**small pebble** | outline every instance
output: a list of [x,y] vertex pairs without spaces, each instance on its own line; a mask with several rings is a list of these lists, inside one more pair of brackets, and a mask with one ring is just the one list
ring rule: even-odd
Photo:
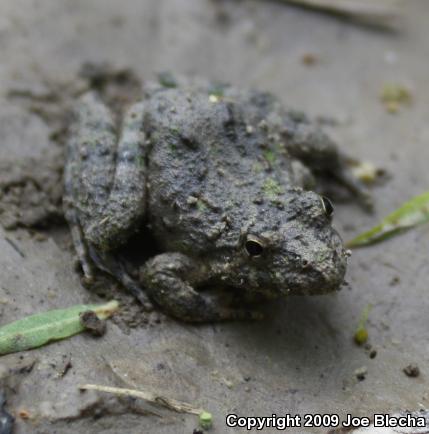
[[80,323],[86,328],[84,329],[93,335],[93,336],[98,337],[103,336],[106,331],[106,322],[99,319],[95,312],[88,310],[80,314]]
[[306,53],[302,55],[301,60],[302,63],[307,66],[314,66],[318,61],[319,60],[317,55],[313,53]]
[[367,373],[367,368],[364,366],[355,370],[354,373],[356,377],[359,381],[361,381],[365,380]]
[[415,364],[410,364],[404,368],[403,371],[408,377],[410,377],[414,378],[419,376],[420,375],[420,371],[419,367]]

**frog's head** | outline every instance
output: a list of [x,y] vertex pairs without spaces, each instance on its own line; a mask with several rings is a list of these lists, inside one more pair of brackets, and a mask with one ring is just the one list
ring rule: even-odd
[[289,195],[282,210],[274,207],[265,208],[263,213],[242,236],[241,249],[248,273],[247,284],[257,290],[266,290],[276,294],[320,294],[338,289],[344,280],[348,253],[344,248],[341,238],[331,224],[333,209],[332,205],[328,199],[313,192],[306,192],[296,190]]

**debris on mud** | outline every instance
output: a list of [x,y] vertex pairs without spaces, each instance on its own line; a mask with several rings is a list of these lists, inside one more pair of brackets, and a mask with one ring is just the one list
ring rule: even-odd
[[0,393],[0,434],[11,434],[13,429],[14,419],[15,418],[5,410],[6,398],[3,390]]
[[409,377],[415,378],[419,376],[420,374],[420,370],[417,364],[408,364],[403,370],[404,373]]
[[106,322],[100,319],[95,312],[91,310],[87,310],[87,311],[80,313],[80,322],[87,332],[96,337],[100,337],[104,335],[106,331]]
[[367,161],[361,161],[357,162],[353,161],[351,165],[352,171],[355,177],[363,182],[368,185],[372,185],[377,183],[381,181],[387,177],[386,171],[382,168],[378,167],[371,162]]
[[359,368],[354,371],[354,374],[358,381],[362,381],[365,380],[367,373],[367,368],[364,366]]
[[399,111],[402,106],[406,105],[410,105],[412,101],[412,94],[409,88],[401,84],[393,83],[385,83],[381,91],[380,98],[385,108],[388,113],[395,114]]
[[311,66],[315,66],[319,61],[320,60],[317,54],[309,52],[308,53],[304,53],[301,57],[301,61],[303,65],[311,67]]
[[62,357],[62,365],[60,368],[59,372],[57,373],[57,377],[59,378],[63,378],[69,371],[73,366],[71,356],[66,354],[65,353]]
[[19,227],[45,227],[63,222],[62,201],[62,172],[63,168],[62,157],[57,153],[50,158],[36,160],[30,159],[17,162],[0,161],[0,222],[4,228],[10,230]]

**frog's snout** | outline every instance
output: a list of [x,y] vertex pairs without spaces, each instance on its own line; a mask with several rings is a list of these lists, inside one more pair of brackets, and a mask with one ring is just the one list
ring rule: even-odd
[[[334,233],[329,243],[318,242],[313,239],[313,243],[306,243],[306,247],[302,244],[298,247],[302,255],[297,255],[293,264],[289,263],[293,271],[290,281],[290,288],[292,293],[299,294],[322,294],[338,290],[343,285],[347,264],[347,259],[350,255],[349,251],[345,250],[341,238]],[[290,255],[288,259],[290,262]]]
[[312,294],[320,294],[338,290],[341,286],[343,284],[347,265],[347,259],[348,255],[342,247],[327,252],[323,252],[311,262],[304,267],[301,272],[305,277],[307,289],[302,292]]
[[331,292],[339,289],[343,283],[346,269],[346,259],[342,261],[330,261],[326,260],[322,263],[313,265],[309,264],[304,267],[299,274],[299,277],[296,278],[293,292],[296,294],[317,295]]

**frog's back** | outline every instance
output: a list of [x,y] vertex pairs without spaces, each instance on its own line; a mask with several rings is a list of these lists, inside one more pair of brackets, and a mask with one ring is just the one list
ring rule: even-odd
[[146,121],[150,150],[148,157],[149,222],[155,235],[165,248],[195,253],[207,251],[207,243],[223,248],[236,244],[239,232],[246,220],[259,213],[268,178],[276,178],[275,182],[284,185],[289,183],[290,166],[287,158],[277,162],[276,170],[269,166],[271,153],[264,125],[264,107],[260,104],[244,104],[242,96],[233,95],[220,98],[198,89],[167,89],[154,93],[148,101]]

